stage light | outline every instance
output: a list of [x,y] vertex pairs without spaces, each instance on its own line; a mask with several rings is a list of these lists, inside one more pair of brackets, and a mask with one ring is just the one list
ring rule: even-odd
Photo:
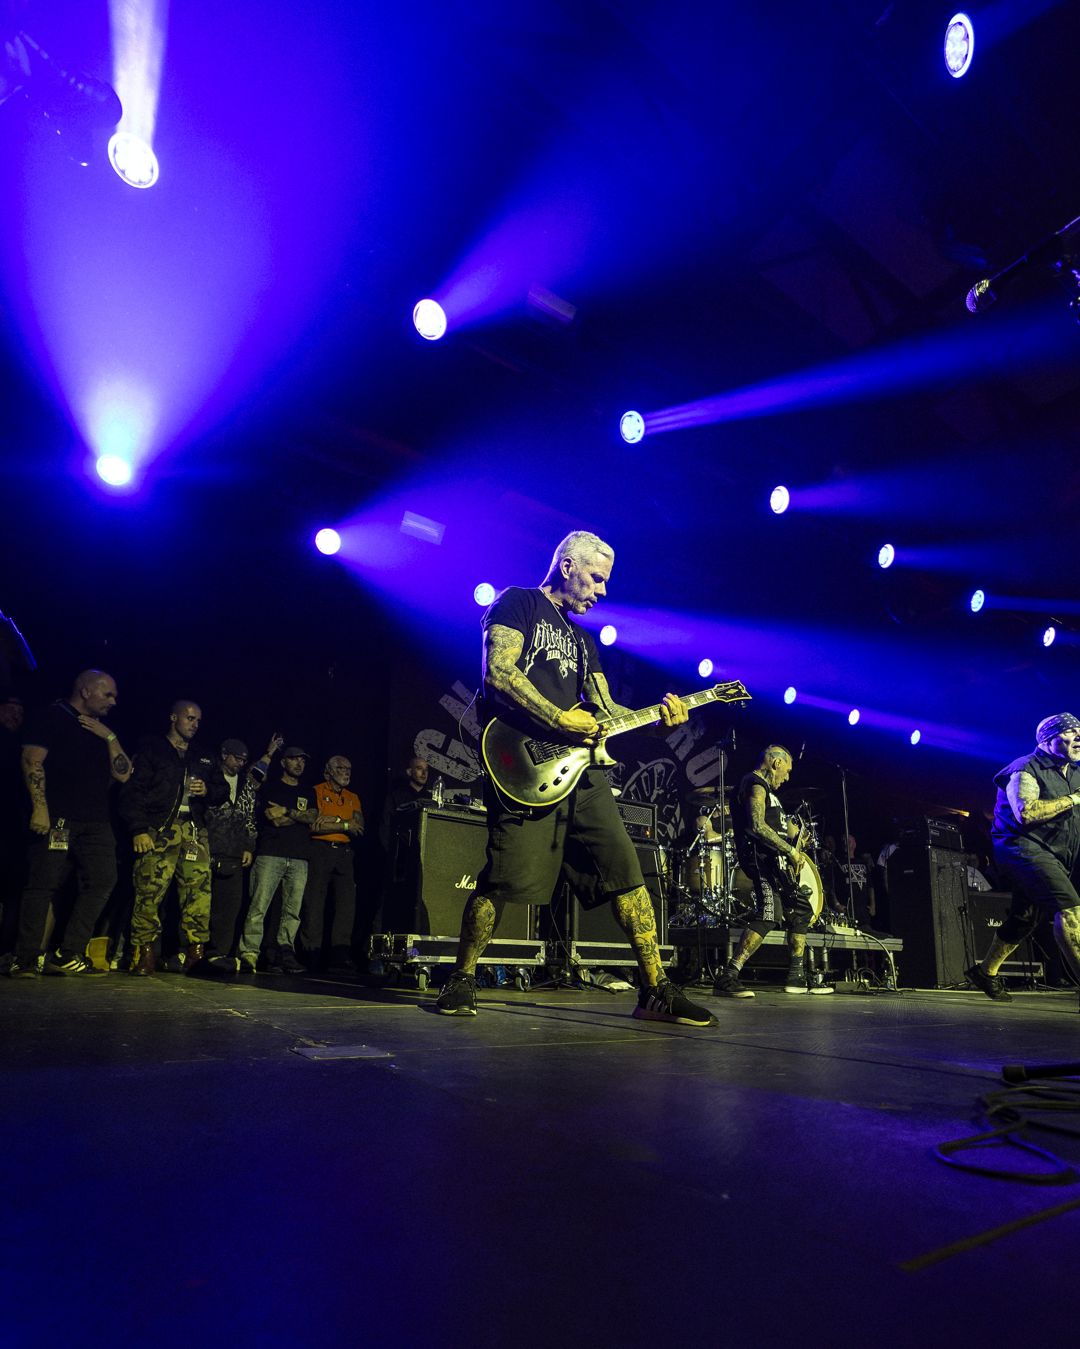
[[136,188],[144,189],[152,186],[158,181],[159,165],[153,149],[140,137],[130,132],[121,131],[113,134],[108,143],[108,156],[113,168],[123,181]]
[[986,598],[985,593],[982,589],[976,589],[971,595],[969,603],[970,609],[972,613],[979,613],[984,607]]
[[962,11],[952,17],[947,26],[944,45],[944,59],[949,74],[954,78],[961,78],[970,67],[974,51],[974,31],[971,19]]
[[788,508],[790,504],[790,494],[788,489],[784,486],[778,484],[772,491],[770,495],[769,502],[771,510],[778,515],[784,513]]
[[713,672],[715,666],[710,658],[704,658],[699,662],[698,669],[698,675],[702,678],[710,678]]
[[621,416],[619,426],[620,434],[624,441],[629,444],[637,443],[643,438],[645,431],[644,419],[640,413],[634,410],[628,410]]
[[131,463],[117,454],[102,454],[96,461],[96,470],[99,476],[106,484],[117,487],[127,485],[132,481],[133,471]]
[[878,564],[881,569],[888,569],[893,563],[895,559],[895,550],[893,545],[886,543],[879,550],[877,557]]
[[617,631],[614,625],[608,624],[602,627],[598,638],[603,646],[610,646],[615,643],[617,636]]
[[316,533],[314,541],[315,546],[320,553],[329,556],[336,554],[341,548],[341,538],[339,532],[332,528],[322,528]]
[[856,725],[860,719],[860,710],[854,707],[848,714],[848,723],[852,726]]
[[796,701],[797,695],[797,690],[795,686],[789,686],[785,691],[783,696],[785,704],[791,705]]
[[486,582],[478,584],[474,589],[473,594],[474,601],[479,605],[483,607],[489,606],[495,599],[495,589],[493,585]]
[[1055,625],[1051,624],[1044,631],[1042,635],[1042,643],[1044,647],[1050,647],[1055,641],[1057,634],[1057,630]]
[[413,311],[413,323],[420,336],[431,341],[440,339],[446,333],[447,323],[446,314],[438,302],[426,297],[416,304]]
[[910,739],[910,743],[914,746],[919,744],[921,740],[921,732],[918,728],[911,732]]

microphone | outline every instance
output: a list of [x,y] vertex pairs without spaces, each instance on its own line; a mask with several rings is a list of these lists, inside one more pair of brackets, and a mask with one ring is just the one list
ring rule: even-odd
[[1033,248],[995,275],[981,280],[968,291],[966,298],[966,308],[973,314],[982,313],[995,303],[1002,287],[1008,285],[1015,274],[1029,265],[1044,265],[1058,266],[1067,259],[1062,246],[1064,240],[1080,228],[1080,217],[1077,217],[1053,234],[1044,239]]

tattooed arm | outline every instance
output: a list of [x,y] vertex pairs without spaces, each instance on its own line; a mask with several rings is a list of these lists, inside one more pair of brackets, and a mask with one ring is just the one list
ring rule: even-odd
[[48,750],[39,746],[25,746],[22,751],[22,768],[24,780],[31,798],[32,808],[30,827],[33,833],[48,834],[51,824],[46,797],[46,785],[44,763]]
[[1046,821],[1061,815],[1080,803],[1080,793],[1072,793],[1061,798],[1041,799],[1038,782],[1032,774],[1022,771],[1011,775],[1005,791],[1017,821],[1023,825]]
[[593,671],[587,677],[584,684],[585,698],[599,707],[609,716],[616,716],[634,711],[615,702],[613,698],[605,675],[599,671]]
[[524,646],[524,636],[518,630],[494,623],[484,631],[484,684],[517,705],[542,725],[588,736],[594,735],[597,729],[595,718],[581,707],[562,711],[541,694],[516,665]]
[[766,796],[764,788],[755,785],[750,787],[748,798],[749,824],[749,832],[756,838],[765,842],[774,850],[794,860],[801,860],[801,855],[792,844],[768,825],[765,818]]

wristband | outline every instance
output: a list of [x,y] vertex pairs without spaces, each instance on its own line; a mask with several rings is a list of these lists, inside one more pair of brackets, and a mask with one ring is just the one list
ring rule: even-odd
[[117,735],[114,733],[109,733],[107,737],[106,736],[107,743],[111,743],[117,741]]

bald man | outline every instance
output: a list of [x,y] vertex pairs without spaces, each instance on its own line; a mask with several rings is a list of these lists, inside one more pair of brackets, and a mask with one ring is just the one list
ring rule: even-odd
[[111,674],[90,668],[77,675],[70,694],[28,720],[23,736],[22,771],[31,804],[27,883],[22,896],[15,960],[8,973],[15,977],[36,975],[46,944],[50,905],[74,869],[77,880],[76,896],[56,948],[45,958],[42,971],[51,975],[90,975],[96,972],[86,956],[86,946],[116,883],[115,840],[110,820],[110,793],[113,782],[124,783],[131,777],[131,762],[105,720],[117,704],[117,685]]

